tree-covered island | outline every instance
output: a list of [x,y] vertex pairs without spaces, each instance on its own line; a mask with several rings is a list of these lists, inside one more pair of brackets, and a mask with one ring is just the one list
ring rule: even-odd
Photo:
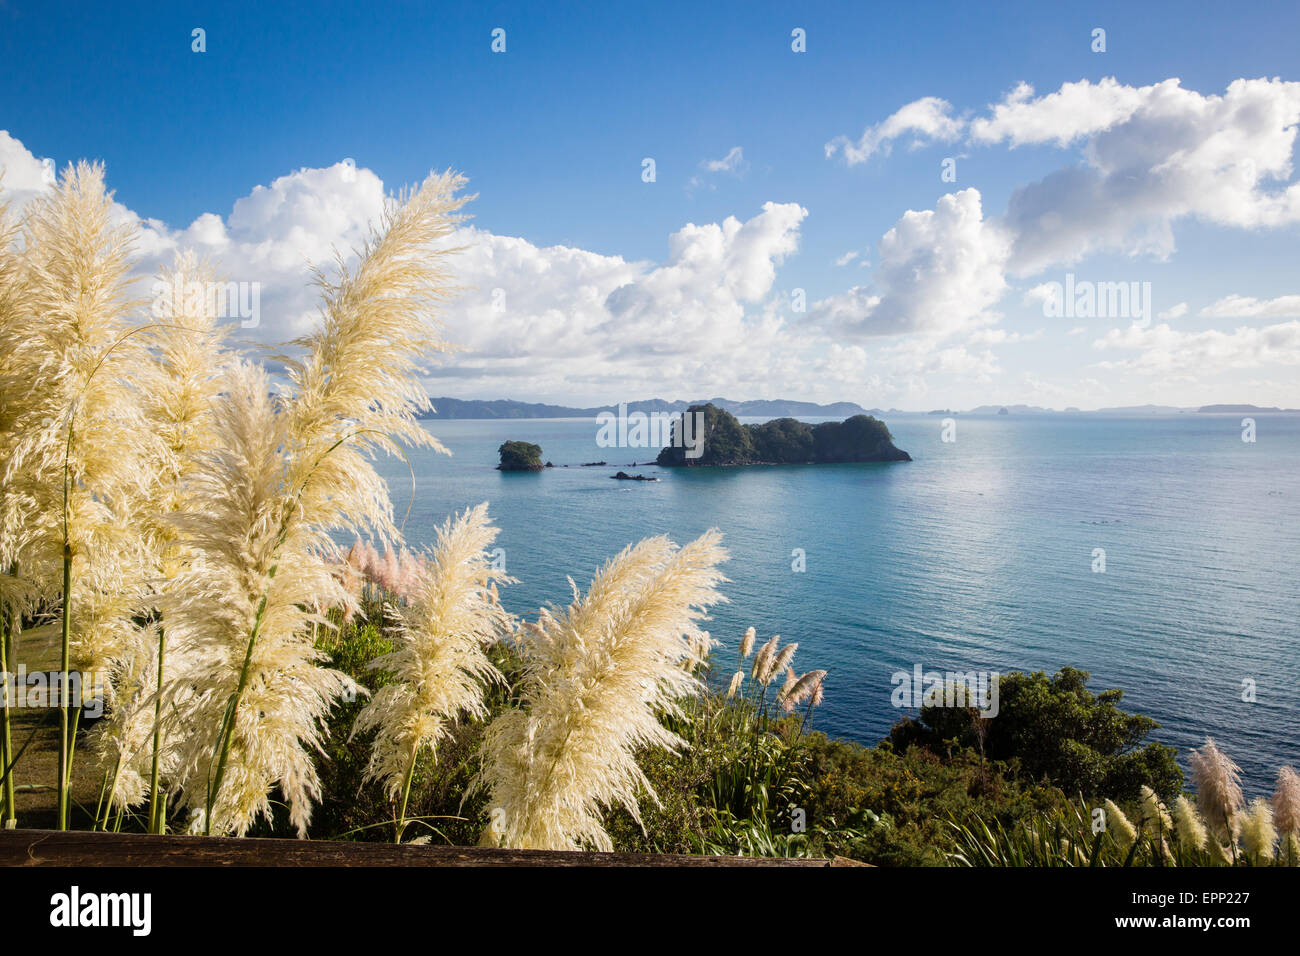
[[[673,425],[672,442],[658,454],[657,464],[666,467],[681,466],[911,461],[911,456],[894,445],[891,433],[885,423],[869,415],[855,415],[842,422],[825,422],[814,425],[791,418],[780,418],[757,425],[742,424],[730,413],[711,404],[691,406]],[[693,458],[688,454],[693,446],[702,452]]]

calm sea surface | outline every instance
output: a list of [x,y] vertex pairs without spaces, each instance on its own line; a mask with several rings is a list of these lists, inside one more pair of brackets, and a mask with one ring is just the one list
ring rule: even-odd
[[[1055,415],[957,418],[957,441],[944,443],[939,416],[886,415],[897,444],[916,459],[910,463],[673,470],[636,466],[659,483],[611,481],[613,471],[654,457],[655,449],[597,447],[594,420],[430,421],[428,425],[454,455],[415,454],[416,493],[405,533],[412,544],[424,544],[447,514],[487,500],[515,584],[502,597],[513,612],[531,617],[542,603],[568,603],[567,574],[584,588],[599,564],[642,536],[665,533],[680,543],[718,526],[729,550],[727,597],[707,627],[722,642],[717,677],[725,682],[738,639],[747,626],[799,643],[795,669],[827,668],[826,696],[814,725],[836,736],[874,744],[902,714],[889,703],[896,670],[1055,670],[1067,664],[1093,672],[1092,689],[1123,688],[1124,706],[1160,721],[1156,737],[1185,753],[1209,734],[1244,768],[1248,792],[1264,793],[1281,763],[1300,763],[1300,416],[1257,414],[1257,441],[1242,442],[1241,415],[1182,415],[1143,418]],[[535,442],[557,467],[535,474],[504,474],[494,470],[499,445],[510,438]],[[409,500],[410,476],[404,461],[380,461],[400,515]],[[806,571],[792,571],[794,549],[804,549]],[[1105,551],[1105,573],[1094,573],[1094,548]],[[1254,681],[1256,702],[1242,701],[1245,680]],[[575,467],[601,459],[609,468]]]

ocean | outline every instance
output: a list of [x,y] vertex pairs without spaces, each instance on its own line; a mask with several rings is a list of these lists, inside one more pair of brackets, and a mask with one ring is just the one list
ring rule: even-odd
[[[583,590],[600,564],[643,536],[665,533],[680,544],[715,526],[725,534],[729,603],[715,608],[708,629],[720,642],[714,679],[725,684],[744,628],[799,644],[795,669],[829,671],[813,726],[835,736],[874,745],[906,711],[892,706],[896,671],[1053,671],[1067,665],[1092,672],[1092,690],[1123,689],[1122,708],[1150,715],[1162,725],[1152,738],[1177,747],[1185,770],[1188,750],[1211,736],[1242,766],[1248,794],[1269,793],[1279,765],[1300,761],[1300,415],[1257,414],[1255,442],[1243,442],[1242,415],[1181,414],[1147,417],[1065,414],[956,417],[955,441],[943,441],[942,416],[908,414],[883,416],[912,463],[666,469],[630,463],[653,461],[657,448],[598,448],[594,420],[433,420],[426,423],[453,456],[419,450],[410,457],[416,484],[401,459],[381,460],[399,516],[411,505],[405,528],[409,544],[424,545],[447,515],[488,500],[509,573],[520,580],[501,595],[507,609],[529,618],[545,603],[568,604],[570,575]],[[496,472],[498,446],[510,438],[537,443],[555,467],[536,474]],[[657,482],[612,481],[618,469],[662,478]]]

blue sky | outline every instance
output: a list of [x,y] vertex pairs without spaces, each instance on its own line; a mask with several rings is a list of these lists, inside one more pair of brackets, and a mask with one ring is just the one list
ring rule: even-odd
[[[472,347],[430,385],[435,394],[585,402],[710,395],[858,400],[867,406],[954,407],[1023,401],[1055,406],[1236,401],[1300,405],[1296,373],[1300,335],[1300,195],[1294,171],[1300,5],[1263,3],[1227,13],[1208,4],[926,5],[671,4],[75,5],[71,13],[0,1],[0,125],[7,186],[22,198],[33,160],[102,159],[122,207],[144,221],[143,269],[195,244],[222,262],[231,278],[265,285],[264,337],[286,336],[311,320],[301,263],[360,238],[381,194],[448,166],[466,173],[476,194],[463,279],[475,288],[444,316],[449,337]],[[1043,287],[1070,274],[1089,282],[1151,282],[1152,316],[1045,316]],[[911,212],[933,217],[897,235],[891,259],[879,244]],[[1002,103],[1037,106],[976,133]],[[864,130],[904,117],[862,157]],[[490,51],[493,28],[506,29],[506,53]],[[1282,81],[1230,94],[1234,80]],[[193,28],[206,30],[206,53],[191,51]],[[791,51],[793,28],[806,30],[806,53]],[[1106,52],[1092,52],[1094,27],[1106,29]],[[656,182],[642,182],[643,158],[655,159]],[[947,157],[957,160],[955,183],[939,177]],[[1049,96],[1086,80],[1059,104]]]

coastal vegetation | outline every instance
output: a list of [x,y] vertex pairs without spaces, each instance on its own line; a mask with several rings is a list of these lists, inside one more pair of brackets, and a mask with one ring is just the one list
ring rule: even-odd
[[[1300,857],[1300,777],[1283,767],[1272,799],[1247,805],[1240,793],[1239,770],[1212,742],[1195,753],[1190,794],[1170,749],[1146,741],[1155,724],[1119,709],[1117,691],[1089,692],[1087,673],[1067,667],[1057,674],[1003,674],[1003,712],[1017,728],[996,758],[962,735],[904,740],[931,708],[901,721],[890,738],[871,746],[829,737],[816,728],[818,705],[833,688],[833,673],[796,671],[797,645],[775,638],[760,642],[753,632],[716,644],[691,669],[709,690],[686,697],[662,723],[684,746],[635,748],[635,758],[648,786],[636,817],[623,806],[605,807],[598,816],[613,850],[805,857],[839,855],[882,866],[1018,866],[1294,864]],[[484,697],[490,716],[453,727],[436,760],[425,754],[417,764],[408,826],[439,843],[474,844],[491,825],[492,805],[483,792],[470,792],[478,751],[495,715],[510,711],[526,664],[516,645],[506,640],[488,652],[505,681]],[[366,740],[348,731],[357,704],[344,706],[321,764],[325,795],[314,826],[320,836],[370,841],[391,838],[393,805],[380,788],[363,784],[367,758]],[[1108,752],[1108,726],[1118,724],[1161,759],[1136,764],[1116,791],[1104,775],[1084,775],[1060,760],[1063,712],[1084,729],[1081,748],[1128,770],[1123,752]],[[385,626],[359,618],[324,637],[324,647],[357,679],[367,676],[364,663],[392,640]],[[978,710],[950,709],[952,730],[979,725]],[[286,825],[277,818],[254,832],[271,836]],[[381,614],[383,595],[375,595],[367,613]],[[1276,835],[1268,841],[1265,810]]]
[[[892,436],[884,422],[865,414],[854,415],[841,422],[805,423],[792,418],[779,418],[762,424],[744,425],[732,414],[711,404],[691,406],[674,424],[672,442],[658,454],[659,466],[782,464],[911,461],[910,455],[893,445]],[[685,431],[686,415],[697,415],[702,422],[702,438],[693,436],[702,446],[702,455],[691,457],[684,441],[679,438]]]
[[1020,770],[1031,779],[1049,780],[1066,792],[1108,796],[1126,800],[1137,799],[1143,786],[1149,786],[1166,798],[1178,793],[1182,780],[1174,748],[1145,740],[1158,726],[1150,717],[1123,712],[1118,705],[1124,693],[1116,688],[1094,695],[1087,686],[1089,673],[1067,666],[1054,675],[1009,673],[999,679],[999,709],[996,718],[974,720],[961,708],[921,706],[917,716],[903,719],[891,730],[890,741],[900,751],[915,745],[938,751],[949,742],[977,751],[995,761],[1019,760]]

